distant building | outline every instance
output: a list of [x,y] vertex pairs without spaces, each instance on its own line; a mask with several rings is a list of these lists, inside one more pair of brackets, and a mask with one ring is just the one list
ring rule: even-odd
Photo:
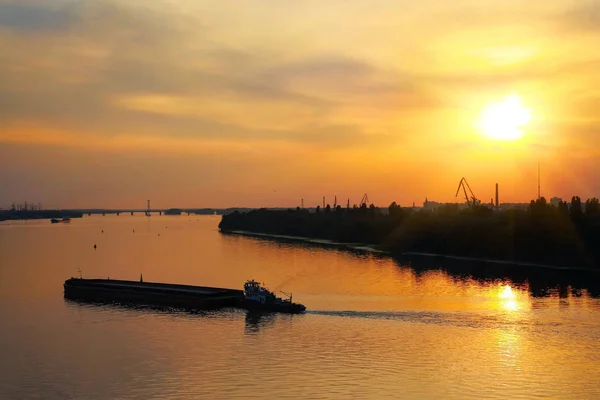
[[430,211],[434,211],[443,203],[439,203],[434,201],[430,201],[426,198],[424,202],[423,203],[423,209],[426,210]]
[[560,206],[559,205],[563,200],[562,198],[554,197],[553,196],[550,200],[550,204],[556,207]]
[[434,201],[430,201],[426,198],[427,199],[423,202],[423,206],[422,208],[423,210],[434,211],[438,209],[439,207],[452,205],[456,206],[460,209],[464,209],[470,206],[466,203],[442,203]]

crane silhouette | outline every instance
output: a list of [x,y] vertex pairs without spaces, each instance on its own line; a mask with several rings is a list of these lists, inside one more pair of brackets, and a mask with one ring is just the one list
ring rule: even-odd
[[[461,187],[462,187],[466,202],[470,207],[472,207],[481,203],[481,201],[476,198],[467,181],[466,178],[462,177],[460,181],[456,192],[455,197],[458,197]],[[468,189],[470,196],[467,193],[467,189]]]

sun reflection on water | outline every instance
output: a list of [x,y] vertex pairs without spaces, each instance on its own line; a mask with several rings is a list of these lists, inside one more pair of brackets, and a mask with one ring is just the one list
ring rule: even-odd
[[505,285],[499,289],[498,297],[500,298],[500,304],[502,309],[509,311],[517,311],[521,308],[517,300],[517,297],[510,285]]

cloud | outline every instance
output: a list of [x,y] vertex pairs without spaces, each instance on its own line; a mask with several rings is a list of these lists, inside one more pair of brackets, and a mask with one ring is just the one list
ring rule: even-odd
[[[158,2],[142,7],[117,1],[99,2],[61,2],[53,9],[35,2],[27,6],[11,5],[24,25],[34,26],[37,17],[41,28],[55,26],[49,35],[32,29],[30,35],[23,35],[19,31],[0,31],[0,50],[10,62],[0,64],[0,74],[8,79],[0,80],[0,122],[35,121],[68,131],[108,137],[123,135],[142,135],[188,138],[226,138],[244,141],[259,139],[342,147],[388,137],[397,119],[415,120],[415,112],[424,113],[453,105],[450,97],[489,88],[512,88],[520,83],[560,78],[568,79],[573,70],[583,74],[595,70],[598,61],[546,63],[546,59],[504,68],[472,70],[440,69],[434,72],[423,69],[402,69],[362,58],[349,48],[326,51],[292,51],[255,46],[236,46],[220,42],[212,22],[169,8]],[[511,8],[504,7],[497,20],[481,7],[470,10],[476,15],[483,13],[497,23],[503,23]],[[64,21],[59,24],[46,24],[46,18]],[[400,140],[409,133],[403,129],[394,140]],[[408,59],[411,54],[400,54],[399,58]],[[69,27],[60,31],[55,27]]]
[[[408,77],[379,70],[365,61],[335,54],[303,56],[291,60],[283,54],[270,51],[247,51],[212,43],[207,28],[180,15],[160,12],[151,7],[142,9],[115,2],[90,2],[69,8],[69,30],[51,35],[24,36],[14,32],[0,33],[0,48],[12,62],[0,64],[0,74],[10,78],[0,81],[0,123],[35,121],[64,131],[109,138],[138,136],[235,140],[244,141],[267,140],[325,147],[348,147],[384,135],[381,131],[367,135],[361,122],[343,119],[350,105],[354,114],[368,113],[368,109],[431,104],[429,97],[410,83]],[[40,143],[54,144],[40,138]]]
[[72,4],[62,2],[56,2],[52,5],[48,3],[8,3],[0,4],[0,28],[11,29],[25,33],[29,32],[36,33],[48,32],[51,33],[65,30],[72,26],[75,22],[76,16],[75,9]]
[[558,19],[564,29],[575,31],[600,32],[600,6],[597,1],[584,0],[580,2],[575,6],[559,15]]
[[342,80],[360,79],[371,76],[377,72],[375,68],[363,61],[341,56],[337,56],[329,54],[310,58],[284,64],[268,69],[264,74],[278,81],[287,81],[300,78],[314,78],[319,80],[344,79]]
[[391,95],[413,97],[417,100],[417,96],[413,96],[418,91],[412,80],[412,75],[382,70],[365,61],[333,54],[312,57],[293,62],[282,63],[266,69],[259,78],[276,82],[280,86],[288,88],[297,92],[318,94],[322,97],[338,103],[360,102],[367,103],[378,97]]

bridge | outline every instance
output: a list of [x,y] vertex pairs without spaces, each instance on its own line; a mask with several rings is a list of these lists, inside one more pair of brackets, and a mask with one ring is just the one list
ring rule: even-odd
[[150,209],[134,209],[124,208],[122,209],[79,209],[77,211],[89,216],[94,215],[122,215],[120,214],[132,215],[141,213],[151,215],[180,215],[185,214],[190,215],[194,214],[207,215],[212,215],[216,214],[220,215],[231,212],[234,210],[226,209],[200,208],[178,208],[160,209],[156,208]]
[[144,209],[95,209],[93,210],[78,210],[81,212],[89,216],[94,215],[99,215],[97,214],[105,215],[109,214],[110,215],[117,214],[115,215],[126,214],[134,215],[134,213],[140,213],[144,214],[145,213],[162,215],[166,210],[162,209],[152,209],[148,210]]

